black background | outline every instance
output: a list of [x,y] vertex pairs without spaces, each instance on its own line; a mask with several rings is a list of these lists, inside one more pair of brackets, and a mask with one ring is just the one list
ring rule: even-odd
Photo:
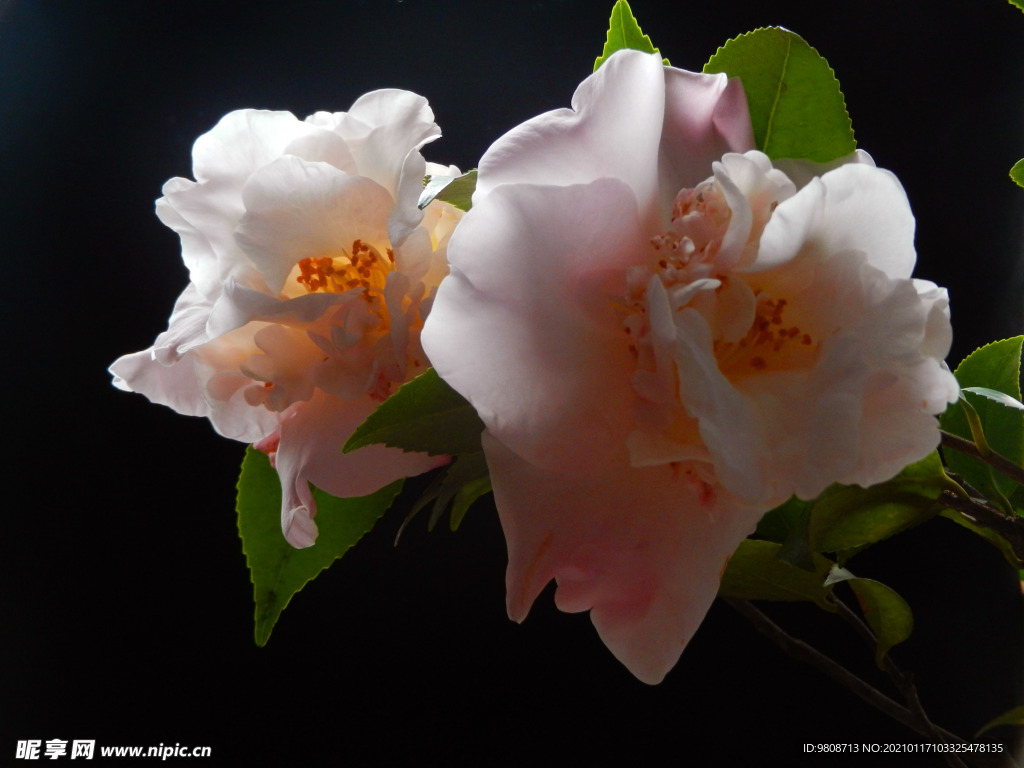
[[[166,178],[191,175],[190,144],[232,108],[342,111],[368,89],[400,86],[428,96],[445,137],[425,149],[428,159],[472,168],[491,140],[540,111],[566,105],[602,47],[611,0],[485,3],[414,0],[222,1],[9,0],[0,4],[0,230],[5,496],[0,564],[0,764],[13,761],[17,739],[94,739],[102,745],[211,745],[214,764],[479,765],[615,763],[749,766],[773,760],[812,765],[941,765],[938,757],[804,757],[803,743],[921,741],[829,681],[779,653],[725,605],[716,605],[674,672],[657,688],[637,683],[602,647],[586,616],[558,614],[547,591],[522,627],[504,617],[504,545],[492,506],[480,504],[456,535],[414,523],[397,549],[390,544],[400,519],[388,516],[360,546],[296,597],[264,649],[253,643],[251,590],[235,527],[234,484],[244,446],[217,437],[209,425],[112,389],[105,368],[119,355],[149,346],[187,280],[175,236],[153,216],[153,202]],[[636,0],[632,10],[674,65],[696,70],[727,38],[764,25],[783,25],[801,34],[829,60],[841,82],[860,145],[902,178],[918,219],[918,274],[950,288],[956,334],[953,362],[982,342],[1024,331],[1020,268],[1024,194],[1005,175],[1024,150],[1024,15],[1001,0],[952,4],[900,1],[662,3]],[[940,520],[869,551],[854,563],[859,574],[877,577],[900,590],[915,608],[917,628],[895,658],[916,672],[925,705],[938,723],[966,735],[1019,700],[1021,671],[1021,610],[1017,582],[992,549]],[[884,687],[867,654],[835,619],[805,606],[768,606],[778,620]]]

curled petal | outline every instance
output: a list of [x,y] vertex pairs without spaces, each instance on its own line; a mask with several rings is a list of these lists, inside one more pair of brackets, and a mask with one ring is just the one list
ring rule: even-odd
[[[870,263],[893,278],[909,278],[916,260],[913,242],[915,221],[902,186],[892,173],[866,164],[847,164],[811,181],[793,197],[778,205],[762,236],[760,253],[753,269],[768,269],[797,257],[800,253],[810,251],[820,254],[835,254],[857,251],[864,253]],[[871,227],[863,226],[870,220]]]
[[587,183],[602,177],[620,178],[630,185],[640,200],[649,199],[658,189],[651,184],[657,177],[657,166],[664,110],[665,77],[663,64],[657,55],[623,50],[609,59],[594,75],[583,82],[573,96],[571,109],[560,109],[542,114],[513,129],[488,149],[481,161],[475,194],[482,198],[499,185],[513,183],[549,184],[561,186]]
[[313,519],[316,513],[316,505],[309,487],[310,483],[337,497],[357,497],[367,495],[398,479],[416,475],[448,463],[449,457],[406,452],[380,445],[368,446],[344,455],[341,448],[354,430],[376,407],[377,403],[368,397],[358,401],[344,401],[317,390],[312,400],[299,404],[281,423],[275,461],[282,485],[282,529],[289,542],[298,549],[314,544],[317,529]]
[[755,146],[746,97],[740,81],[721,75],[707,75],[662,66],[665,79],[665,107],[664,122],[659,149],[659,169],[658,174],[662,206],[667,209],[680,188],[694,186],[708,176],[709,159],[717,159],[729,152],[743,152]]
[[302,259],[346,252],[357,238],[369,242],[387,242],[387,221],[394,202],[387,190],[369,178],[349,175],[325,163],[310,163],[292,156],[283,156],[256,172],[243,191],[246,213],[241,220],[235,234],[235,240],[261,272],[272,294],[280,292],[296,264]]
[[511,619],[522,622],[536,596],[552,578],[558,583],[555,599],[559,609],[571,612],[590,610],[591,619],[607,647],[640,681],[657,684],[675,663],[703,619],[716,594],[727,560],[741,540],[752,531],[760,513],[737,505],[722,493],[709,495],[703,483],[668,466],[643,468],[595,467],[591,473],[569,475],[547,471],[525,461],[485,432],[484,445],[494,486],[495,497],[509,552],[507,579],[508,610]]

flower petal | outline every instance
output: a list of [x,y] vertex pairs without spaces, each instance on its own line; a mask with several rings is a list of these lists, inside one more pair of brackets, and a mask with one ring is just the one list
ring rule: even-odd
[[620,178],[631,186],[643,211],[658,193],[657,168],[665,105],[665,69],[659,56],[632,51],[620,51],[603,64],[599,70],[581,84],[572,98],[572,109],[560,109],[542,114],[513,129],[490,147],[480,162],[474,205],[501,184],[518,183],[568,185],[587,183],[602,177]]
[[308,162],[293,156],[282,156],[255,172],[242,192],[246,212],[236,230],[235,240],[264,276],[271,294],[279,293],[299,260],[347,251],[357,239],[372,243],[387,242],[387,221],[394,203],[386,188],[363,176],[351,176],[326,163]]
[[274,462],[282,484],[282,529],[289,542],[298,549],[314,544],[317,529],[313,519],[316,513],[315,502],[309,487],[310,483],[335,496],[348,498],[368,495],[399,479],[416,475],[450,462],[450,457],[405,452],[381,445],[368,446],[346,454],[342,454],[342,447],[354,430],[375,408],[377,403],[368,397],[358,400],[342,400],[318,390],[310,401],[298,404],[281,423]]
[[[631,190],[619,180],[601,179],[590,184],[570,187],[501,186],[482,199],[463,220],[448,246],[452,273],[443,281],[423,332],[423,348],[441,376],[472,403],[493,434],[526,459],[544,467],[567,467],[590,456],[602,464],[604,454],[623,452],[630,414],[620,406],[632,401],[630,342],[622,328],[625,268],[642,259],[644,243]],[[573,217],[550,216],[561,209],[574,211]]]
[[657,684],[676,662],[713,602],[726,562],[741,540],[753,530],[760,513],[737,505],[724,494],[703,498],[700,482],[667,466],[643,468],[609,465],[570,475],[551,472],[529,464],[485,431],[483,441],[508,550],[507,596],[510,619],[522,622],[535,598],[552,577],[559,585],[554,599],[561,610],[572,612],[590,610],[593,622],[606,646],[640,681]]
[[867,164],[847,164],[812,180],[793,197],[779,204],[762,234],[760,255],[751,269],[767,269],[794,258],[802,252],[812,250],[819,254],[835,254],[857,251],[863,252],[870,263],[894,278],[909,278],[917,258],[913,244],[915,221],[902,185],[892,173]]
[[707,178],[711,161],[716,160],[728,152],[743,152],[754,147],[753,133],[745,94],[739,79],[729,79],[724,75],[706,75],[662,66],[665,78],[665,113],[659,151],[659,179],[662,207],[670,211],[672,201],[681,188],[692,187]]

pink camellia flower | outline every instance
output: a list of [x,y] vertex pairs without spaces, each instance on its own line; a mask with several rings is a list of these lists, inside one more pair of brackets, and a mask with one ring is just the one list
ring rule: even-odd
[[537,116],[499,139],[482,158],[474,204],[449,244],[451,274],[443,281],[422,338],[435,370],[474,405],[486,426],[484,445],[509,554],[507,581],[509,615],[521,621],[546,582],[557,580],[556,603],[564,611],[588,611],[605,644],[639,679],[655,684],[671,669],[712,603],[728,558],[764,512],[794,494],[810,499],[834,482],[870,484],[885,480],[934,449],[940,439],[935,416],[957,395],[956,383],[942,361],[952,340],[945,291],[912,278],[914,220],[899,182],[861,153],[823,168],[797,162],[774,164],[755,150],[741,83],[664,67],[658,55],[618,52],[578,88],[572,107]]
[[179,178],[168,181],[156,206],[159,218],[179,234],[191,281],[176,304],[167,329],[150,349],[120,358],[111,367],[116,387],[141,393],[184,414],[208,417],[219,433],[267,451],[278,472],[283,489],[282,528],[288,541],[299,548],[316,541],[315,506],[309,483],[342,498],[369,494],[397,479],[425,471],[448,460],[374,445],[343,456],[340,449],[353,430],[399,385],[428,366],[418,337],[437,286],[447,270],[445,246],[461,212],[436,200],[421,211],[417,205],[425,173],[458,171],[428,166],[418,149],[441,134],[425,99],[408,91],[382,90],[361,96],[347,113],[317,113],[300,122],[291,113],[248,110],[232,112],[196,141],[193,151],[195,181]]

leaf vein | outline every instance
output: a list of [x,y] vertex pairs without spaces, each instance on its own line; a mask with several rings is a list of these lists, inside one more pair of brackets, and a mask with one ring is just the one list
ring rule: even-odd
[[780,100],[791,54],[792,48],[792,38],[787,36],[786,41],[786,51],[782,66],[782,70],[772,105],[769,114],[767,124],[763,150],[767,154],[771,154],[768,149],[772,132],[775,114]]

